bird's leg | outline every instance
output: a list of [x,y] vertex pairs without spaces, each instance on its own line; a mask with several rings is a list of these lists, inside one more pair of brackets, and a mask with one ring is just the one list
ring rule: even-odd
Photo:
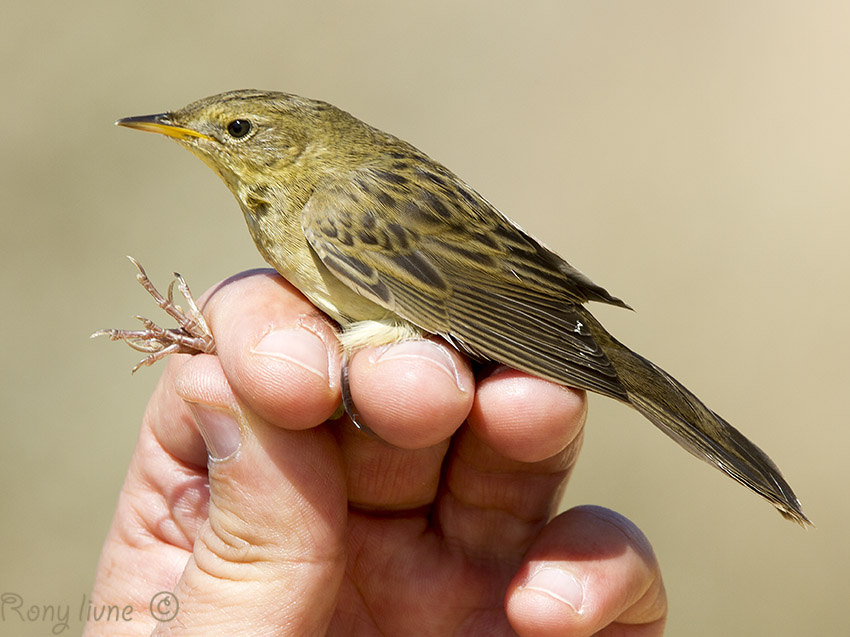
[[[136,371],[142,366],[148,366],[173,353],[215,353],[215,343],[211,332],[186,282],[180,274],[174,272],[175,280],[169,285],[167,296],[163,296],[151,282],[142,266],[133,257],[128,257],[140,272],[135,276],[139,282],[152,297],[160,308],[177,321],[178,328],[163,328],[146,318],[137,315],[136,318],[142,322],[144,329],[130,330],[104,329],[93,333],[91,338],[106,335],[112,340],[122,340],[134,349],[149,354],[136,365],[132,371]],[[189,309],[185,311],[173,301],[174,283],[186,301]]]
[[353,399],[350,388],[349,369],[349,362],[350,358],[347,350],[343,353],[340,377],[340,383],[342,402],[342,407],[347,414],[354,425],[361,431],[374,438],[380,439],[370,428],[363,423]]

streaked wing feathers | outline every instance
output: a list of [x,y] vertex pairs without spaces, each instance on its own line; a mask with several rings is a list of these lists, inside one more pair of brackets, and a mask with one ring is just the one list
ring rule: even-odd
[[381,172],[363,169],[316,190],[302,212],[302,227],[309,242],[326,266],[350,287],[426,331],[446,336],[470,352],[555,381],[623,399],[627,398],[614,370],[589,332],[581,302],[594,299],[624,305],[523,232],[450,174],[434,175],[440,183],[427,179],[381,179]]

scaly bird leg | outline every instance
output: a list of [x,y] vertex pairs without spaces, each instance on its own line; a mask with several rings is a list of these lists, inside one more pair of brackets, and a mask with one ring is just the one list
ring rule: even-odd
[[[137,315],[136,318],[142,322],[144,329],[138,330],[123,330],[109,329],[99,330],[92,334],[92,338],[105,335],[112,340],[122,340],[135,350],[150,354],[133,367],[132,372],[136,372],[141,366],[149,366],[173,353],[215,353],[215,343],[211,332],[186,282],[180,274],[174,272],[175,280],[170,283],[166,298],[161,294],[151,282],[142,266],[133,257],[128,257],[140,272],[135,276],[139,282],[152,297],[160,308],[177,321],[179,328],[163,328],[146,318]],[[185,311],[173,301],[174,283],[188,304],[189,311]]]
[[340,377],[340,383],[342,402],[342,407],[356,428],[374,438],[381,440],[369,427],[364,424],[355,404],[351,392],[349,374],[349,356],[347,350],[343,355]]

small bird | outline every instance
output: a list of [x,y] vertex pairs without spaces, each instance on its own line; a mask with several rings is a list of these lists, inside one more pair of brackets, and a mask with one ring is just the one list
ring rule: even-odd
[[[173,112],[120,119],[117,125],[167,135],[199,157],[217,173],[238,200],[253,239],[263,258],[319,308],[339,323],[344,352],[434,334],[476,359],[494,361],[566,386],[592,391],[630,405],[692,454],[713,465],[773,504],[784,517],[804,525],[809,523],[795,494],[768,456],[666,372],[614,339],[583,305],[589,300],[629,308],[519,227],[453,173],[405,141],[370,126],[331,104],[280,92],[237,90],[205,98]],[[141,331],[101,330],[150,354],[145,364],[174,351],[214,351],[214,344],[194,303],[188,317],[176,310],[170,299],[156,293],[140,266],[139,278],[165,310],[180,320],[179,330],[164,330],[147,321]],[[343,387],[344,405],[357,423],[344,370]],[[191,300],[189,289],[178,275],[180,290]]]

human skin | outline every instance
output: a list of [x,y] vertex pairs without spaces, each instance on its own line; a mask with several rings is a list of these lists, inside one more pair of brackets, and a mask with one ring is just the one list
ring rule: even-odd
[[[352,394],[361,416],[378,437],[357,430],[346,417],[329,421],[339,405],[340,354],[332,324],[273,271],[253,271],[230,278],[200,300],[217,345],[217,355],[172,355],[151,398],[98,568],[92,604],[133,605],[133,620],[121,628],[125,634],[386,634],[657,635],[663,632],[667,604],[659,567],[648,541],[630,521],[602,507],[578,506],[551,519],[579,453],[586,413],[585,394],[502,367],[476,370],[453,348],[438,340],[413,341],[358,351],[350,363]],[[157,625],[147,606],[158,591],[171,591],[180,603],[177,618]],[[115,624],[90,621],[84,634],[114,634]]]

